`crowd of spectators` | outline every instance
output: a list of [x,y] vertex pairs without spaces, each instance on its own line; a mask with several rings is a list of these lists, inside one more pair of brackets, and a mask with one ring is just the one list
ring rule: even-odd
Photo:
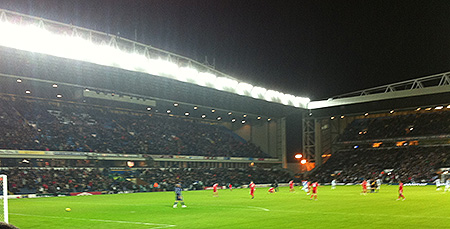
[[125,192],[140,192],[172,190],[175,184],[181,183],[184,188],[195,189],[201,189],[206,186],[211,186],[215,183],[225,186],[231,184],[235,187],[248,184],[252,181],[259,183],[287,182],[293,178],[291,174],[286,170],[280,169],[265,169],[257,168],[235,169],[213,168],[189,169],[141,169],[124,172],[116,172],[106,168],[75,169],[49,169],[45,168],[23,169],[14,168],[6,170],[0,172],[8,176],[9,191],[15,194],[35,193],[40,194],[67,194],[73,192],[85,192],[104,191],[112,193]]
[[160,115],[120,110],[109,108],[67,103],[57,103],[46,101],[37,101],[18,98],[11,99],[0,97],[0,149],[28,150],[73,151],[91,152],[166,155],[188,155],[238,157],[271,157],[254,144],[245,141],[223,126],[219,125],[206,124],[198,121]]
[[405,182],[431,182],[436,178],[439,168],[446,167],[450,167],[450,146],[432,147],[423,147],[412,146],[408,147],[401,147],[386,149],[361,149],[340,151],[332,155],[328,161],[312,173],[310,179],[322,182],[329,182],[335,178],[338,182],[351,183],[360,182],[365,179],[382,179],[385,183],[402,181]]
[[341,141],[351,141],[375,139],[383,139],[403,137],[432,136],[441,135],[445,134],[446,135],[450,134],[450,111],[446,110],[440,110],[438,111],[428,111],[425,113],[419,113],[403,115],[395,115],[384,117],[372,118],[356,119],[347,126],[340,138]]

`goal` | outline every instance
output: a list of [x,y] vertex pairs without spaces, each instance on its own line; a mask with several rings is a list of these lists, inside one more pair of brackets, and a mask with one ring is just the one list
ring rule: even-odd
[[3,222],[9,223],[8,214],[8,195],[7,176],[5,175],[0,175],[0,210],[0,221],[5,221]]

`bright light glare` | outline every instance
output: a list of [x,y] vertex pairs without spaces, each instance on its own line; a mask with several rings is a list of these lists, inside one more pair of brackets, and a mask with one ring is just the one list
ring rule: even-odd
[[198,85],[203,86],[209,86],[207,87],[214,85],[214,83],[217,77],[213,74],[205,72],[202,72],[198,74],[198,77],[196,81]]
[[284,95],[283,94],[277,91],[271,90],[267,90],[264,96],[264,97],[266,100],[267,101],[275,101],[279,100],[280,97]]
[[192,68],[186,67],[182,67],[184,68],[179,68],[178,73],[177,71],[176,79],[180,81],[186,82],[191,81],[195,81],[198,76],[198,71]]
[[258,99],[262,99],[266,98],[264,96],[267,90],[265,88],[259,87],[253,87],[252,91],[251,92],[251,96],[254,98]]
[[302,159],[301,162],[301,164],[306,164],[307,160],[306,159]]
[[214,81],[215,88],[219,90],[223,90],[230,91],[230,88],[233,92],[234,91],[238,84],[238,82],[234,80],[228,78],[222,77],[217,77],[215,83]]
[[303,155],[301,154],[296,154],[295,157],[297,159],[299,159],[303,157]]
[[0,36],[0,45],[12,48],[77,60],[90,62],[111,67],[116,67],[128,70],[148,73],[150,74],[172,78],[184,82],[194,82],[198,85],[202,86],[213,87],[219,90],[224,90],[242,95],[246,95],[258,99],[263,99],[273,102],[279,102],[286,105],[292,105],[296,107],[305,107],[310,100],[307,98],[297,97],[276,91],[254,86],[225,77],[218,77],[214,74],[207,72],[199,72],[198,70],[188,67],[180,67],[169,60],[157,59],[149,59],[142,53],[129,52],[122,50],[115,46],[108,45],[104,42],[101,44],[96,44],[88,40],[75,35],[59,34],[48,31],[43,28],[33,25],[18,25],[4,21],[0,23],[0,31],[2,31],[2,36]]
[[240,95],[251,95],[251,92],[253,88],[253,86],[247,83],[242,83],[242,82],[238,84],[236,88],[236,93],[238,93]]

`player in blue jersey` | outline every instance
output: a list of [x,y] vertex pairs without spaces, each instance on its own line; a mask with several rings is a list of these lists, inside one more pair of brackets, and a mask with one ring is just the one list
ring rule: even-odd
[[182,189],[180,184],[176,184],[175,188],[176,198],[174,203],[173,208],[177,208],[179,200],[180,202],[181,200],[182,208],[186,208],[187,207],[184,202],[183,197],[181,191],[182,193]]

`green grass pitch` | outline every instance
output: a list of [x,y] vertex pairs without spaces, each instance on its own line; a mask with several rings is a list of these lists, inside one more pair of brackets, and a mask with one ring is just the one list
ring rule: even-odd
[[[317,201],[311,201],[307,195],[296,186],[296,193],[289,193],[288,188],[280,188],[279,193],[267,194],[267,188],[256,188],[255,199],[251,199],[248,189],[219,190],[219,197],[213,197],[212,191],[187,191],[183,192],[187,208],[172,208],[175,196],[173,192],[86,196],[74,197],[62,197],[27,199],[14,199],[9,201],[10,217],[10,222],[22,229],[31,228],[35,229],[42,228],[48,229],[53,228],[103,228],[112,229],[127,228],[131,229],[150,228],[334,228],[446,228],[450,227],[450,192],[436,191],[434,187],[404,187],[406,201],[396,201],[398,186],[385,186],[381,187],[380,193],[370,193],[366,196],[360,195],[361,186],[346,186],[331,190],[329,186],[319,186]],[[71,212],[66,212],[64,208],[72,208]]]

